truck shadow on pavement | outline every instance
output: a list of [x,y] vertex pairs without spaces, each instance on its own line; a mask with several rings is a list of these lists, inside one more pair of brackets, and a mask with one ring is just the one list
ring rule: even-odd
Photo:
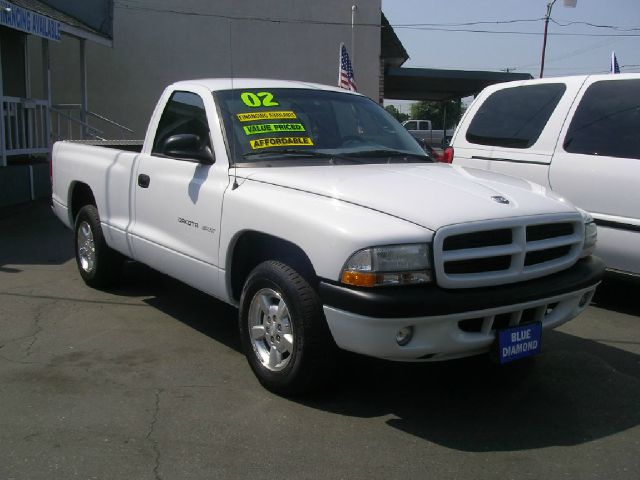
[[54,216],[45,201],[38,201],[16,206],[0,208],[0,269],[0,273],[18,273],[22,270],[6,265],[61,265],[74,257],[71,232]]
[[603,281],[599,287],[593,300],[593,304],[601,308],[640,317],[640,300],[637,293],[640,292],[640,277],[634,277],[611,273],[607,273]]
[[242,353],[237,324],[237,309],[189,286],[137,262],[126,262],[121,283],[116,289],[109,290],[115,295],[131,297],[150,297],[143,300],[148,305],[170,316],[184,324],[238,352]]
[[621,432],[640,424],[640,356],[560,332],[551,332],[543,338],[543,355],[533,362],[501,368],[480,357],[439,364],[399,364],[363,358],[351,358],[347,369],[349,378],[342,382],[344,388],[322,399],[308,399],[305,405],[338,414],[365,418],[389,415],[388,425],[421,438],[453,449],[471,452],[514,451],[553,446],[568,446],[580,444]]
[[[339,415],[362,418],[390,417],[384,421],[391,427],[452,449],[471,452],[514,451],[548,447],[577,445],[622,432],[640,424],[640,356],[593,341],[554,331],[543,337],[543,354],[534,362],[516,363],[507,368],[495,366],[484,357],[442,363],[418,364],[388,362],[352,354],[344,354],[339,374],[330,390],[289,399],[311,408]],[[132,263],[127,266],[125,282],[115,294],[131,296],[151,296],[144,302],[242,354],[237,330],[237,310],[142,265]]]

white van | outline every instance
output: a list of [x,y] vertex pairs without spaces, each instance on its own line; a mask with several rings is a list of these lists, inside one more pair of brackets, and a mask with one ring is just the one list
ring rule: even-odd
[[640,276],[640,74],[617,74],[553,78],[505,83],[486,88],[469,107],[451,141],[453,152],[449,151],[445,155],[452,163],[522,177],[547,187],[560,196],[591,213],[599,227],[597,253],[605,261],[609,269]]

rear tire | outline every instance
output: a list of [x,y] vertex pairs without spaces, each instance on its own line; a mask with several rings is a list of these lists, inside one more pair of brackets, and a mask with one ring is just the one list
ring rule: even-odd
[[75,222],[75,250],[77,266],[81,276],[85,283],[94,288],[104,288],[115,284],[120,279],[124,257],[109,247],[104,238],[97,209],[94,205],[86,205],[80,209]]
[[241,294],[239,322],[241,340],[248,363],[262,385],[272,392],[282,394],[297,394],[321,388],[331,378],[337,363],[338,349],[333,340],[325,319],[321,302],[316,292],[300,274],[286,264],[276,261],[267,261],[257,266],[248,277]]

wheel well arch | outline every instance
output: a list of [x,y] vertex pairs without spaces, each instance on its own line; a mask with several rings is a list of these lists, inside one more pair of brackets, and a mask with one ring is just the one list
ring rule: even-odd
[[230,295],[232,299],[239,301],[244,284],[251,271],[262,262],[269,260],[278,260],[288,265],[297,271],[313,288],[317,288],[318,281],[314,267],[304,250],[294,243],[276,236],[257,231],[249,230],[238,233],[232,242],[227,256],[228,260],[227,279]]
[[71,224],[73,224],[81,208],[86,205],[92,205],[97,207],[96,201],[90,186],[82,182],[74,182],[70,188],[70,216]]

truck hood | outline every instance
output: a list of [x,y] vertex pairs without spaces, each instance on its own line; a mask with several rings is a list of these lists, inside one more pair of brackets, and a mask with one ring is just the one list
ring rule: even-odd
[[242,168],[238,173],[250,181],[257,181],[282,187],[289,188],[340,200],[385,213],[433,230],[446,225],[499,218],[545,214],[575,212],[573,206],[542,186],[526,180],[471,168],[437,163],[433,164],[373,164],[355,165]]

